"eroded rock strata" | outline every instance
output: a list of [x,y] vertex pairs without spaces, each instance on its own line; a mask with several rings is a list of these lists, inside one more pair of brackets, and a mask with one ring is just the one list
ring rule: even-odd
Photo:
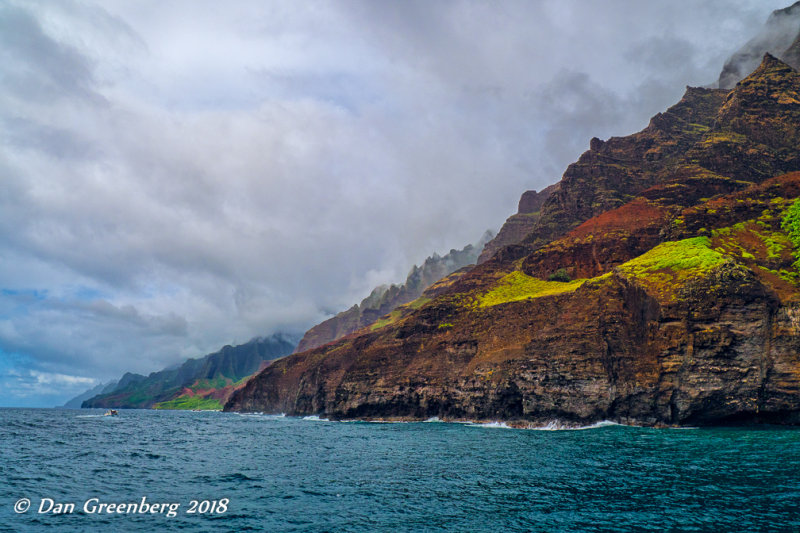
[[443,280],[426,299],[334,343],[287,357],[272,364],[231,397],[226,410],[280,412],[296,415],[318,414],[336,419],[371,418],[504,420],[520,425],[554,422],[585,424],[607,419],[645,425],[706,424],[755,421],[800,424],[800,172],[799,146],[800,74],[769,54],[754,72],[730,91],[689,88],[679,104],[654,118],[646,129],[628,137],[592,141],[589,151],[567,169],[558,187],[543,205],[539,220],[521,243],[501,248],[483,264]]

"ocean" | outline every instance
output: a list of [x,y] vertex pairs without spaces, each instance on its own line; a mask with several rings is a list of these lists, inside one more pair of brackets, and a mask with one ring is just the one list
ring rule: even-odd
[[0,531],[148,531],[391,532],[418,531],[499,532],[516,531],[800,531],[800,429],[776,427],[694,429],[652,429],[603,424],[579,430],[516,430],[498,424],[330,422],[318,419],[211,412],[125,410],[117,417],[104,417],[101,410],[0,409]]

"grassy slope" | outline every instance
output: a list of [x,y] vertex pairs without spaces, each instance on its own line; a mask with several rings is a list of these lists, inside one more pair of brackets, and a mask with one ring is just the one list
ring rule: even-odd
[[226,400],[235,389],[242,386],[252,375],[243,378],[235,382],[228,378],[220,376],[212,380],[207,379],[199,380],[189,387],[183,390],[181,394],[170,400],[157,403],[152,408],[157,409],[194,410],[221,410]]
[[529,276],[519,271],[515,271],[501,278],[495,287],[478,298],[478,307],[488,307],[504,303],[574,291],[587,280],[580,279],[567,282],[547,281]]
[[[794,292],[800,281],[800,198],[794,201],[774,197],[764,207],[760,217],[710,231],[709,235],[703,235],[662,243],[643,254],[615,268],[613,273],[642,282],[663,300],[675,300],[678,289],[691,279],[705,276],[713,269],[727,262],[733,262],[749,268],[779,293]],[[609,276],[611,272],[589,279],[581,279],[565,282],[547,281],[529,276],[519,271],[514,271],[500,278],[490,290],[477,295],[478,307],[487,307],[512,302],[573,292],[588,281],[598,281]],[[785,268],[787,254],[792,254],[794,262],[790,268]],[[675,222],[683,223],[680,218]]]
[[205,398],[198,396],[187,396],[183,395],[171,400],[159,403],[154,405],[155,409],[195,410],[222,410],[222,403],[217,398]]

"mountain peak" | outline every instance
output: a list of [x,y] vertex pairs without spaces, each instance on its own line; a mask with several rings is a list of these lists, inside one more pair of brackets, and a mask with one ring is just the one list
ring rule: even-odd
[[784,87],[790,90],[797,85],[798,71],[792,66],[783,60],[768,52],[763,55],[761,62],[753,72],[736,84],[732,93],[740,92],[742,87],[747,87],[760,86],[766,84],[774,88],[779,86]]
[[761,30],[757,35],[746,43],[726,61],[718,80],[718,86],[723,89],[730,89],[750,72],[758,66],[765,53],[779,57],[793,66],[800,67],[800,11],[800,2],[796,2],[787,8],[774,11],[770,16]]
[[791,6],[773,11],[770,16],[769,21],[773,21],[782,17],[790,17],[800,15],[800,0],[798,1],[791,5]]
[[793,67],[777,57],[767,52],[764,56],[759,66],[749,75],[736,84],[734,89],[729,96],[729,100],[743,97],[749,95],[760,99],[767,97],[761,102],[762,106],[773,101],[796,104],[800,102],[794,100],[800,88],[800,73]]
[[[726,135],[734,141],[742,135],[748,139],[748,149],[744,151],[744,145],[740,144],[743,151],[736,157],[740,159],[752,157],[746,154],[760,153],[763,162],[769,160],[785,171],[797,170],[799,163],[796,148],[800,140],[800,132],[797,128],[800,118],[800,73],[782,60],[767,52],[758,67],[748,76],[741,80],[727,96],[715,123],[716,138]],[[751,165],[749,169],[751,173],[758,170]],[[765,151],[764,146],[772,147]]]
[[763,57],[760,66],[750,75],[752,76],[759,72],[759,70],[779,70],[783,71],[788,70],[795,70],[792,66],[775,56],[768,52],[766,52]]

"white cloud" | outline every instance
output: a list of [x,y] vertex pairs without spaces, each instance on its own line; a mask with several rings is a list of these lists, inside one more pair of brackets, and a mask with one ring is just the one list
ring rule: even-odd
[[35,379],[37,384],[42,385],[55,385],[82,386],[80,387],[95,385],[97,380],[90,378],[61,374],[47,373],[34,371],[30,371],[30,376]]
[[145,372],[258,335],[286,329],[299,330],[361,299],[376,284],[401,280],[414,261],[477,240],[486,228],[498,228],[525,189],[547,186],[587,147],[589,137],[628,134],[679,98],[684,86],[713,82],[725,57],[753,34],[779,2],[732,1],[640,2],[354,2],[320,3],[74,2],[8,2],[0,7],[0,125],[0,290],[0,351],[25,355],[27,368],[43,373],[113,378],[128,370]]
[[4,406],[14,406],[25,405],[41,407],[50,407],[64,402],[59,400],[66,395],[76,395],[99,383],[96,379],[86,377],[63,374],[41,372],[32,370],[18,371],[12,369],[0,374],[0,383],[3,387],[4,393]]

